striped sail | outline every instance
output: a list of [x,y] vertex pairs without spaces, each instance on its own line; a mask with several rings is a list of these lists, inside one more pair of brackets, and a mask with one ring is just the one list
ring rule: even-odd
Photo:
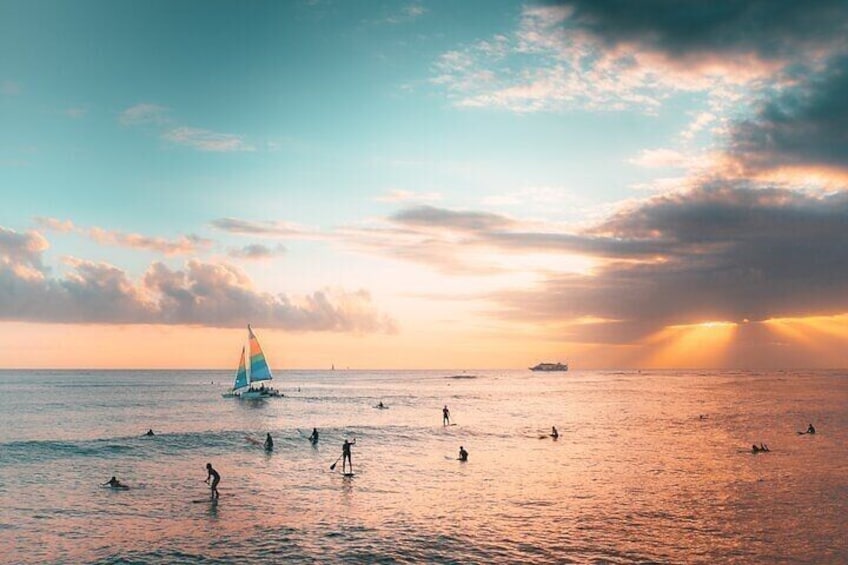
[[250,382],[269,380],[273,379],[272,378],[271,372],[261,348],[257,339],[248,324],[249,337],[250,359]]
[[236,391],[240,389],[248,386],[248,379],[246,370],[245,359],[245,349],[244,346],[241,353],[240,362],[238,368],[236,372],[235,378],[233,386],[233,390]]

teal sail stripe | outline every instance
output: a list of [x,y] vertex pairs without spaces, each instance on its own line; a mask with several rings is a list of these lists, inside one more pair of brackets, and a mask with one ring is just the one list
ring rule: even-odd
[[248,386],[248,378],[246,370],[245,361],[245,351],[243,347],[242,351],[239,365],[236,373],[234,382],[233,386],[233,390],[238,390]]
[[269,380],[272,379],[271,371],[265,359],[264,355],[260,354],[261,355],[252,356],[250,362],[250,382]]

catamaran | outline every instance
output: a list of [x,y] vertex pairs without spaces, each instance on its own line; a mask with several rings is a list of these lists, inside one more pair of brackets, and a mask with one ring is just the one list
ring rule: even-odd
[[[260,345],[249,324],[248,326],[249,348],[249,367],[246,363],[245,350],[243,346],[238,367],[236,372],[232,389],[221,396],[228,397],[234,397],[246,400],[257,400],[267,398],[284,396],[278,390],[266,385],[265,381],[272,381],[272,374]],[[257,387],[254,383],[261,383]]]

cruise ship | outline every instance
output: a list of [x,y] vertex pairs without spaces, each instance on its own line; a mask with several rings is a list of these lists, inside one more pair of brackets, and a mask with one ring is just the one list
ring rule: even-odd
[[568,364],[558,363],[540,363],[535,366],[530,368],[531,371],[568,371]]

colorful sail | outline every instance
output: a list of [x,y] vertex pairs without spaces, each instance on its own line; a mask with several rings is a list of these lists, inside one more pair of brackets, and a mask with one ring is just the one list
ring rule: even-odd
[[261,348],[257,339],[248,324],[249,336],[250,358],[250,382],[263,381],[272,379],[271,372]]
[[241,354],[240,361],[235,377],[233,386],[233,390],[235,391],[248,386],[248,379],[246,370],[245,357],[245,348],[243,347]]

